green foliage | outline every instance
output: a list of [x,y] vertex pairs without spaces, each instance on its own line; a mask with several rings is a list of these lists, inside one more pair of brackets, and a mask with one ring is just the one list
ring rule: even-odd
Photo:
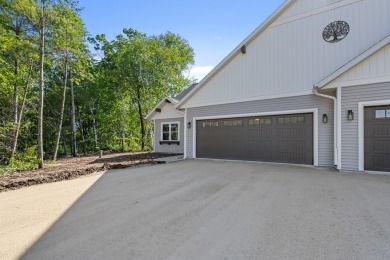
[[[44,90],[43,129],[43,146],[46,159],[51,158],[58,144],[58,152],[60,156],[72,155],[72,129],[70,93],[70,86],[74,89],[77,149],[81,154],[101,149],[120,150],[151,150],[153,126],[144,119],[146,115],[164,96],[175,96],[192,82],[182,75],[194,62],[194,53],[188,42],[179,35],[169,32],[159,35],[148,35],[133,29],[126,29],[112,41],[108,41],[103,34],[89,39],[102,58],[95,61],[87,47],[87,33],[80,15],[79,1],[69,0],[0,0],[0,172],[11,171],[19,169],[35,169],[37,162],[35,150],[37,145],[39,96],[40,81],[39,76],[39,44],[43,25],[45,37]],[[14,143],[16,143],[16,155],[11,159]],[[58,132],[61,138],[57,142]],[[16,134],[19,125],[19,135]]]
[[[156,36],[149,36],[133,29],[124,29],[122,34],[117,36],[115,40],[110,42],[106,40],[105,35],[101,35],[89,40],[95,45],[95,49],[103,52],[103,58],[97,66],[96,80],[95,82],[103,95],[98,96],[106,102],[99,102],[99,107],[93,106],[99,116],[99,109],[114,111],[111,115],[101,114],[104,118],[98,121],[109,120],[117,131],[108,130],[115,134],[111,140],[120,140],[124,132],[141,142],[141,149],[147,149],[151,147],[150,133],[153,127],[144,119],[147,113],[165,96],[174,96],[182,91],[184,87],[192,83],[182,75],[194,62],[194,53],[188,42],[179,36],[169,32]],[[126,126],[135,123],[130,129]]]
[[34,170],[38,168],[38,160],[36,155],[36,151],[37,147],[36,146],[32,146],[19,153],[13,158],[11,158],[10,163],[6,166],[0,167],[0,175],[3,175],[9,173],[20,171],[30,170]]

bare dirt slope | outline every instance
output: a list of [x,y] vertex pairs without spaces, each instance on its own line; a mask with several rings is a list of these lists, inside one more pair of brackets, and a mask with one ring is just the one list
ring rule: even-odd
[[143,165],[150,165],[162,162],[155,162],[154,159],[170,156],[172,154],[168,154],[145,152],[135,152],[131,153],[105,153],[101,159],[97,155],[62,159],[58,160],[56,164],[47,164],[44,170],[26,171],[9,174],[5,176],[0,176],[0,192],[17,189],[38,184],[55,182],[64,180],[68,180],[98,172],[113,169],[117,169],[133,167]]

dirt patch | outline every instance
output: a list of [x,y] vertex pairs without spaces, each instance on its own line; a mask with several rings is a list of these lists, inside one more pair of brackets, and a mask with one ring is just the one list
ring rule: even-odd
[[112,169],[121,169],[146,165],[151,165],[164,163],[166,162],[156,162],[155,159],[172,156],[172,154],[153,153],[143,152],[145,153],[120,153],[104,154],[102,158],[95,156],[88,156],[84,157],[60,159],[55,165],[47,165],[45,169],[41,170],[19,172],[5,175],[0,177],[0,193],[5,191],[18,189],[29,186],[45,183],[57,182],[60,181],[74,179],[83,176],[92,174],[100,171],[104,171]]

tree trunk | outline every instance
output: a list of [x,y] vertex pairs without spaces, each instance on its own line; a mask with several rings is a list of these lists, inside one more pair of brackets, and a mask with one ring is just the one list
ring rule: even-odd
[[26,81],[26,85],[24,90],[22,104],[18,118],[14,135],[13,148],[12,146],[11,158],[13,158],[15,156],[17,148],[19,132],[20,132],[21,123],[26,101],[27,100],[28,88],[30,81],[30,80],[32,73],[33,66],[33,62],[31,62],[29,73]]
[[125,134],[123,131],[121,134],[121,150],[124,151],[125,149]]
[[137,98],[138,112],[140,121],[141,139],[141,149],[144,150],[145,146],[145,127],[143,115],[141,102],[141,98],[139,89],[137,89]]
[[98,139],[96,125],[95,115],[92,116],[93,124],[94,139],[95,145],[95,149],[99,148],[98,147]]
[[66,95],[67,84],[68,76],[68,53],[66,52],[65,62],[64,77],[64,83],[62,95],[62,101],[61,105],[60,118],[59,122],[58,127],[56,138],[55,148],[54,152],[53,159],[55,162],[57,160],[58,150],[61,136],[63,120],[64,116],[65,103]]
[[77,156],[77,148],[76,135],[76,131],[75,106],[74,88],[73,79],[71,78],[71,118],[72,137],[72,156],[75,157]]
[[[14,105],[13,111],[14,131],[14,139],[15,139],[17,128],[18,121],[18,117],[19,95],[19,77],[18,79],[19,71],[19,48],[17,47],[15,51],[14,68],[14,75],[15,79],[14,86]],[[20,36],[21,30],[21,26],[18,20],[16,20],[16,23],[14,29],[15,35],[17,40],[18,38],[18,41]]]
[[82,140],[82,144],[83,152],[84,156],[86,154],[86,150],[85,139],[83,125],[83,121],[81,115],[79,106],[77,106],[77,112],[79,120],[80,126],[81,127],[79,127]]
[[63,145],[64,147],[64,151],[66,155],[67,156],[68,156],[67,147],[65,139],[62,134]]
[[15,133],[16,131],[16,130],[18,122],[18,110],[19,102],[18,91],[19,93],[18,77],[19,69],[18,54],[16,54],[14,65],[14,74],[15,78],[14,89],[14,106],[13,113],[14,113],[13,118],[15,129]]
[[42,3],[42,12],[40,20],[40,44],[39,42],[40,48],[40,65],[39,72],[40,70],[39,87],[39,95],[38,118],[38,166],[39,170],[44,168],[44,163],[43,158],[44,160],[43,141],[43,117],[44,95],[44,60],[45,40],[45,36],[44,19],[43,14],[44,6],[43,8],[44,2],[43,0]]

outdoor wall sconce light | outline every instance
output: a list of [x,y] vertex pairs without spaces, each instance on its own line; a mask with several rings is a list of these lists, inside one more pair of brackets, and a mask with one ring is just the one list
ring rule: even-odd
[[187,124],[187,128],[190,129],[191,127],[191,122],[188,122]]
[[328,118],[327,114],[323,114],[323,116],[322,120],[324,124],[328,123]]
[[348,121],[353,121],[354,119],[354,115],[353,110],[348,110],[347,116],[348,115],[347,117]]

